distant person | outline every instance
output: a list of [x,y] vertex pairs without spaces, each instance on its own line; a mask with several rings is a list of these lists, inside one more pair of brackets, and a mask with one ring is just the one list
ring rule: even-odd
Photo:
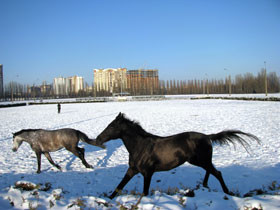
[[61,109],[61,104],[59,102],[57,106],[58,111],[58,115],[60,113]]

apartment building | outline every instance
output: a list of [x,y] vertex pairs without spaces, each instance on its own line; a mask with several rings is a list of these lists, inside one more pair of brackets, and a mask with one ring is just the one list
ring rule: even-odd
[[66,78],[62,77],[57,77],[59,78],[54,78],[53,85],[54,96],[55,95],[66,95]]
[[78,76],[75,76],[67,78],[68,84],[69,90],[68,88],[69,94],[77,94],[81,91],[84,90],[84,81],[83,77]]
[[54,78],[53,86],[54,94],[58,96],[59,95],[75,95],[84,90],[84,81],[83,77],[77,76],[73,76],[71,77],[66,78],[62,77]]
[[94,87],[96,92],[104,91],[110,93],[119,93],[125,91],[127,88],[127,77],[126,72],[127,74],[127,69],[125,68],[109,68],[105,69],[95,69],[93,70],[94,74]]
[[159,83],[158,70],[156,69],[149,69],[147,70],[141,69],[137,70],[129,70],[127,73],[127,88],[131,95],[141,95],[145,94],[150,95],[157,94],[159,90]]

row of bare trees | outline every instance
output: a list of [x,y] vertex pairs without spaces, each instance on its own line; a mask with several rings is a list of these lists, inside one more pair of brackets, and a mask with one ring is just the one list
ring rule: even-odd
[[228,77],[226,79],[222,79],[216,80],[218,79],[190,80],[174,80],[160,81],[159,94],[171,94],[169,95],[178,94],[226,94],[230,92],[234,94],[234,93],[238,94],[245,93],[265,93],[265,81],[267,81],[267,89],[268,93],[276,93],[280,92],[280,78],[275,72],[271,72],[266,76],[263,68],[256,77],[251,73],[247,73],[243,75],[236,75],[235,80]]

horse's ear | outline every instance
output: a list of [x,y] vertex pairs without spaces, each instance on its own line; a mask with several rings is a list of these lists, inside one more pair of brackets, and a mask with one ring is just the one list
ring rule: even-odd
[[119,118],[123,116],[123,115],[120,111],[118,115],[116,118]]
[[117,115],[116,119],[121,119],[125,118],[125,114],[120,112],[118,116]]

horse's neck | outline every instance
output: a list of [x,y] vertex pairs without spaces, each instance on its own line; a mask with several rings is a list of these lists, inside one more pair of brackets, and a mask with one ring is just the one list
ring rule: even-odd
[[24,135],[22,139],[23,142],[26,142],[30,144],[30,145],[33,144],[34,141],[33,138],[28,137],[30,136],[30,133],[28,133]]
[[142,152],[146,146],[150,143],[150,138],[139,135],[141,134],[134,133],[130,132],[132,133],[128,133],[124,135],[123,135],[122,139],[124,144],[128,151],[130,155],[134,155],[138,153],[138,152]]
[[146,132],[140,125],[136,125],[132,122],[127,122],[122,129],[122,139],[129,153],[132,154],[138,153],[139,151],[143,151],[143,150],[147,144],[149,144],[150,139],[153,138],[153,135]]

